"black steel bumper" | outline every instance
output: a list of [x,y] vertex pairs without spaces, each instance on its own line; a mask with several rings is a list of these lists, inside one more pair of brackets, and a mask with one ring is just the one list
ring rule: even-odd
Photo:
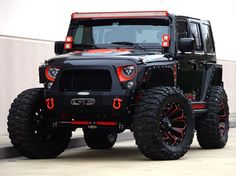
[[104,114],[118,112],[125,112],[127,107],[130,95],[130,91],[124,90],[115,91],[107,92],[87,92],[84,94],[90,94],[88,95],[78,95],[81,93],[77,92],[62,92],[50,90],[45,90],[45,99],[53,99],[53,105],[54,105],[51,111],[69,113],[85,114],[104,113]]

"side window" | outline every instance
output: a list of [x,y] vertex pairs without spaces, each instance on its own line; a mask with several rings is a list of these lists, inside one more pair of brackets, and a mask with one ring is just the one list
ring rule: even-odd
[[188,26],[186,21],[177,21],[176,24],[176,29],[177,35],[176,33],[177,37],[176,35],[177,39],[177,46],[179,46],[179,42],[181,38],[187,38],[188,36]]
[[211,28],[209,25],[203,24],[202,27],[203,37],[203,41],[205,48],[205,49],[207,52],[208,53],[213,53],[215,52],[214,45],[213,37],[212,33]]
[[203,48],[202,45],[200,30],[199,24],[197,23],[191,22],[190,25],[191,30],[193,37],[195,40],[196,47],[196,51],[202,51]]

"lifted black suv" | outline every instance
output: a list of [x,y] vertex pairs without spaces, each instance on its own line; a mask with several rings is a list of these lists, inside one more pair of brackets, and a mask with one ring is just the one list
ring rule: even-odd
[[222,76],[222,66],[217,64],[213,37],[210,22],[188,17],[172,15],[165,11],[140,12],[80,13],[73,13],[67,36],[65,42],[55,42],[55,54],[60,55],[46,61],[39,68],[40,83],[44,83],[44,88],[29,89],[21,93],[12,103],[8,119],[8,129],[12,143],[20,153],[29,158],[51,158],[56,157],[64,151],[70,140],[71,132],[77,128],[83,128],[85,142],[92,149],[110,149],[116,141],[117,134],[129,129],[134,132],[134,136],[139,149],[146,157],[156,160],[179,159],[189,150],[196,129],[198,141],[202,148],[223,148],[227,142],[229,126],[229,111],[226,94],[223,87]]

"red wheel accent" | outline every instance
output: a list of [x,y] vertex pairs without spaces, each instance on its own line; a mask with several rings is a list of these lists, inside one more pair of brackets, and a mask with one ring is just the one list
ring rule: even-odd
[[224,102],[222,100],[220,104],[219,117],[218,115],[219,121],[219,129],[221,136],[225,136],[224,135],[226,131],[226,124],[228,120],[228,115],[226,114]]
[[183,108],[177,103],[173,102],[168,104],[163,108],[163,109],[161,113],[160,126],[163,141],[168,145],[173,146],[180,144],[183,140],[185,136],[186,132],[187,124],[187,120],[184,113]]

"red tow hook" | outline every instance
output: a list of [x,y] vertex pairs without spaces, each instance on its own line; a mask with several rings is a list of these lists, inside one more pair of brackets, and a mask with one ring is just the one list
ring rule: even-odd
[[113,104],[113,108],[117,110],[121,108],[121,105],[122,99],[121,99],[117,97],[115,99],[114,97]]
[[54,109],[54,98],[48,98],[44,101],[46,101],[47,108],[50,110]]

